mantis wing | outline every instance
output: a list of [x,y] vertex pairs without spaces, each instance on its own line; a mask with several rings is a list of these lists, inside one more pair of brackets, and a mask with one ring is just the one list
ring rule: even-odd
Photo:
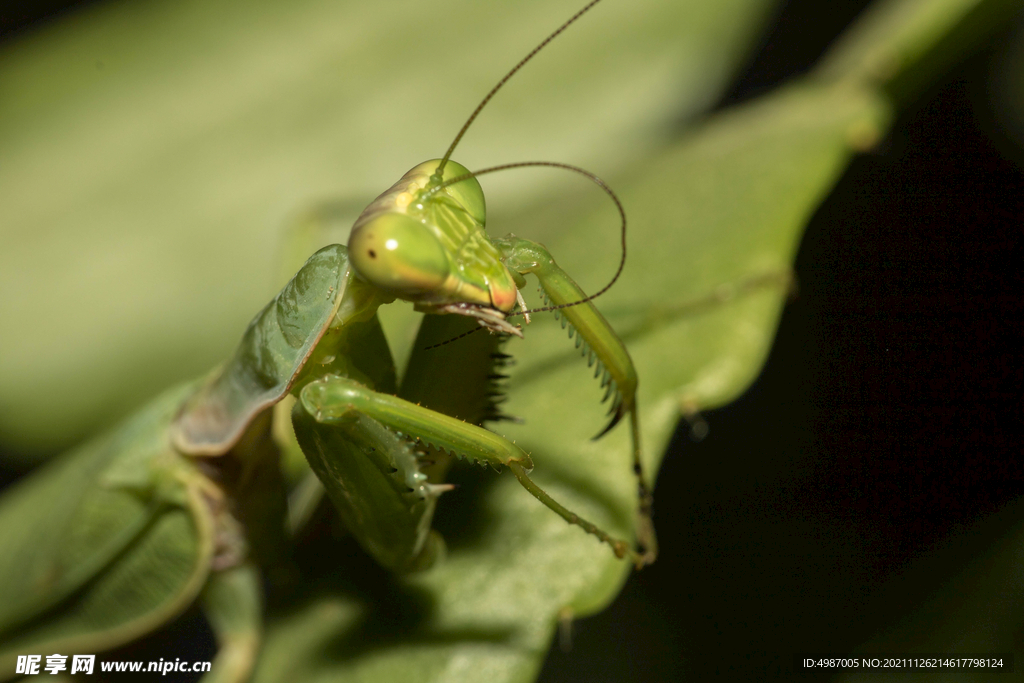
[[13,674],[16,656],[28,652],[102,651],[133,639],[173,617],[193,601],[207,577],[213,552],[213,537],[204,504],[190,490],[189,482],[201,477],[192,464],[169,447],[167,432],[171,420],[191,384],[172,389],[119,428],[61,458],[16,486],[0,503],[0,673]]
[[203,387],[187,400],[172,429],[173,443],[184,452],[200,455],[220,455],[232,447],[258,413],[280,401],[288,392],[337,313],[346,292],[350,274],[346,250],[342,245],[331,245],[315,253],[298,272],[250,323],[233,356]]

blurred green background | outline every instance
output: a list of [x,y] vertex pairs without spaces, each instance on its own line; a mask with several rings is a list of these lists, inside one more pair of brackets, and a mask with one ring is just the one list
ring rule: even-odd
[[[871,155],[858,157],[814,214],[796,264],[800,295],[785,310],[778,342],[759,381],[737,405],[705,415],[711,436],[694,444],[685,424],[674,439],[658,488],[658,525],[664,547],[661,562],[634,577],[608,613],[578,623],[572,653],[551,652],[541,676],[551,680],[672,679],[718,673],[787,678],[797,651],[846,651],[871,640],[942,649],[975,642],[986,649],[1015,647],[1022,622],[1010,564],[1019,529],[1021,384],[1020,327],[1022,42],[1018,19],[939,63],[926,80],[906,87],[901,118]],[[138,145],[142,174],[164,173],[174,193],[105,185],[104,140],[94,141],[94,187],[68,187],[57,174],[38,196],[18,192],[32,178],[1,176],[7,196],[54,215],[117,196],[117,212],[138,211],[139,232],[80,242],[5,225],[0,290],[5,294],[4,380],[28,389],[0,389],[0,428],[7,456],[22,458],[57,450],[123,413],[164,384],[204,370],[223,356],[234,340],[212,329],[238,329],[274,288],[274,277],[262,275],[266,290],[225,285],[241,268],[273,274],[272,248],[288,215],[310,202],[337,194],[337,166],[353,196],[372,196],[414,160],[440,154],[435,141],[452,135],[451,117],[423,117],[423,129],[354,143],[334,130],[365,125],[399,93],[444,87],[447,75],[384,60],[373,68],[408,71],[408,78],[390,89],[324,94],[325,107],[307,109],[302,161],[284,170],[271,164],[291,98],[269,79],[288,59],[332,66],[323,46],[371,39],[364,31],[339,34],[330,23],[300,51],[288,43],[286,22],[265,49],[263,78],[234,84],[243,96],[277,109],[254,124],[259,145],[239,161],[239,130],[216,119],[224,82],[215,73],[192,87],[212,101],[208,110],[178,109],[155,87],[139,101],[165,125],[203,131],[204,165],[173,166],[175,146],[156,155],[145,154],[153,130],[116,131],[115,143]],[[666,93],[646,54],[631,63],[593,63],[592,68],[635,80],[641,96],[609,108],[598,89],[551,122],[547,101],[588,63],[568,39],[531,83],[528,71],[475,128],[460,160],[470,165],[535,156],[623,168],[652,142],[633,132],[637,121],[688,131],[698,111],[718,112],[745,103],[809,69],[864,4],[788,3],[747,8],[725,41],[698,47],[730,54],[714,74],[693,66],[685,99]],[[175,249],[151,223],[162,215],[180,217],[183,204],[249,232],[253,240],[207,234],[191,223],[207,260],[174,260]],[[59,114],[70,136],[94,114],[87,100],[56,112],[43,98],[2,132],[6,157]],[[132,255],[162,255],[169,273],[190,269],[184,292],[140,258],[144,286],[99,315],[81,297],[104,300],[103,283],[116,290],[123,280],[107,276],[133,262]],[[508,60],[484,48],[500,40],[481,34],[479,43],[441,54],[444,62],[474,66],[471,92],[484,90]],[[19,240],[49,243],[59,265],[70,243],[78,251],[58,278],[33,280]],[[130,41],[117,56],[65,75],[70,86],[139,69]],[[224,184],[206,193],[198,181],[229,154],[265,185]],[[501,6],[530,24],[508,28],[507,36],[539,36],[566,12],[560,7],[534,13]],[[17,333],[15,323],[25,291],[41,294],[49,309],[32,335]],[[11,46],[54,31],[101,5],[4,33]],[[495,204],[539,191],[537,179],[517,176],[498,189]],[[958,596],[938,603],[945,619],[914,622],[914,615],[937,591]],[[967,609],[983,602],[971,588],[994,590],[1010,607],[999,613]],[[212,29],[194,52],[229,50]],[[59,404],[59,427],[31,424],[54,404]],[[208,25],[246,20],[223,4]],[[47,374],[19,361],[30,349],[49,366]],[[41,159],[61,170],[59,136]],[[104,350],[111,333],[127,339],[110,361]],[[173,78],[173,68],[155,63],[150,81]],[[484,26],[493,8],[486,4],[472,20]],[[423,26],[425,55],[437,27]],[[162,328],[186,320],[190,334]],[[456,120],[473,101],[452,103]],[[154,2],[147,21],[166,21]],[[84,212],[89,221],[127,218]],[[973,582],[958,577],[975,560]],[[596,134],[612,143],[599,149],[590,143]],[[354,104],[340,112],[336,101],[346,96]],[[257,25],[247,36],[270,41]]]

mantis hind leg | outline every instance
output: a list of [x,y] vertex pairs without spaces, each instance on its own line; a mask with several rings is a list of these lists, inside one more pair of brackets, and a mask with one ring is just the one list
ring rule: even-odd
[[561,319],[563,327],[568,327],[570,339],[575,335],[577,347],[595,370],[595,377],[600,377],[602,388],[607,388],[603,401],[612,399],[610,424],[594,438],[599,438],[616,426],[623,417],[629,415],[632,444],[632,464],[638,487],[637,539],[642,549],[642,565],[652,563],[657,557],[657,541],[652,519],[653,511],[653,495],[644,472],[636,394],[637,376],[633,363],[623,342],[610,325],[571,277],[557,265],[549,252],[540,244],[511,235],[493,241],[502,253],[504,264],[521,278],[530,272],[537,277],[550,308]]

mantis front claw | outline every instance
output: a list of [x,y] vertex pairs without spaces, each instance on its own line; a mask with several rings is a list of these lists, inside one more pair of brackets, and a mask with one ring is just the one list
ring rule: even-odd
[[529,455],[512,442],[483,428],[415,404],[392,395],[376,392],[348,378],[333,375],[307,385],[300,394],[300,401],[305,411],[322,423],[349,424],[354,413],[380,423],[405,437],[483,464],[508,467],[523,487],[542,503],[571,524],[578,526],[610,547],[618,558],[630,558],[638,569],[648,563],[644,555],[633,550],[629,542],[613,537],[602,529],[557,502],[528,476],[534,465]]

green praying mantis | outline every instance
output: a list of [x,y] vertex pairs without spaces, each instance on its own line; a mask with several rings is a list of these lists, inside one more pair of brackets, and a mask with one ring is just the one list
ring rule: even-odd
[[[417,165],[361,212],[347,243],[318,250],[250,324],[233,356],[206,379],[173,388],[111,432],[83,446],[18,484],[0,502],[0,678],[14,674],[17,657],[28,652],[97,652],[120,646],[161,626],[199,599],[221,645],[210,677],[245,681],[259,652],[262,567],[272,566],[286,544],[289,485],[281,471],[274,422],[289,405],[296,443],[350,533],[381,566],[398,573],[427,569],[443,555],[443,542],[430,526],[452,457],[511,471],[530,495],[640,568],[656,558],[650,494],[641,465],[635,370],[625,347],[591,301],[614,284],[625,262],[625,212],[613,192],[590,172],[553,161],[507,164],[472,172],[449,158],[462,137],[497,90],[547,44],[600,1],[592,0],[536,47],[493,88],[467,120],[443,157]],[[529,478],[534,462],[521,447],[481,426],[503,418],[499,406],[505,339],[524,334],[510,319],[554,310],[594,370],[611,405],[611,421],[601,436],[625,418],[632,435],[632,467],[638,481],[637,548],[628,539],[616,538],[557,502]],[[587,297],[541,245],[512,235],[491,239],[484,230],[485,204],[477,175],[540,164],[590,177],[614,202],[622,218],[622,261],[607,287]],[[412,302],[425,316],[407,372],[400,382],[376,310],[397,300]],[[530,274],[537,276],[548,305],[529,311],[520,292]]]

